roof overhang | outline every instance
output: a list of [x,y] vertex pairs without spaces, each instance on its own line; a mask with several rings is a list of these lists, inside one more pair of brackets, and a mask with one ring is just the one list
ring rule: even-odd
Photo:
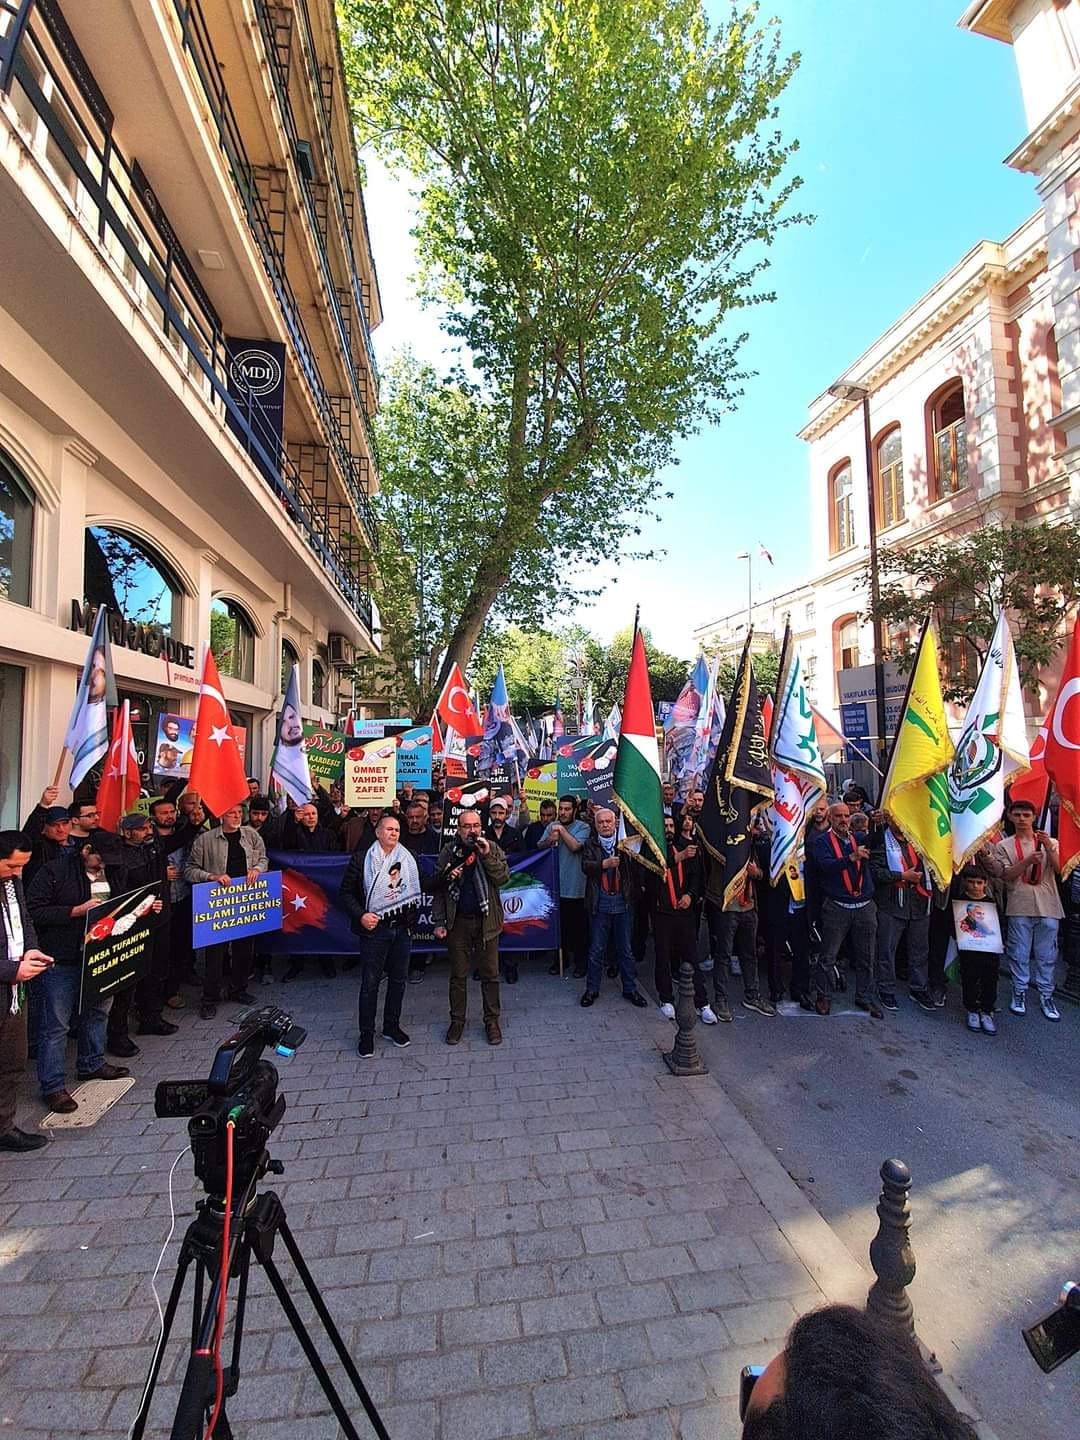
[[1016,0],[972,0],[963,13],[957,23],[958,27],[1009,44],[1013,42],[1012,30],[1009,24],[1009,15],[1015,6]]

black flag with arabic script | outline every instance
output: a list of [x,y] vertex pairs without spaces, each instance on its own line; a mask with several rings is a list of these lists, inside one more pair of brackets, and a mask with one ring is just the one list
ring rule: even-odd
[[772,801],[774,793],[762,712],[750,652],[752,632],[747,635],[714,761],[706,783],[704,804],[698,822],[704,844],[711,854],[724,865],[724,905],[726,909],[742,895],[747,882],[747,868],[752,858],[751,820],[754,813]]

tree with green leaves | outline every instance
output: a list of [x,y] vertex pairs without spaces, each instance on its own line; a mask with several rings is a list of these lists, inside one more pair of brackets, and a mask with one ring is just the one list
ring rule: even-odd
[[[1067,637],[1065,622],[1080,593],[1080,534],[1072,524],[1011,524],[988,523],[956,539],[918,542],[912,546],[890,546],[879,553],[880,601],[876,611],[891,642],[889,652],[903,670],[909,668],[914,656],[914,640],[930,606],[933,610],[945,670],[943,690],[946,699],[962,703],[970,699],[1001,608],[1007,609],[1023,688],[1037,691],[1040,671],[1050,664]],[[864,577],[865,590],[870,593],[869,568]]]
[[759,22],[755,3],[739,5],[714,29],[701,0],[402,0],[340,0],[348,81],[360,137],[418,184],[420,212],[416,231],[423,297],[440,305],[478,380],[488,442],[484,470],[467,497],[499,511],[465,590],[454,593],[442,670],[468,662],[487,618],[503,597],[531,556],[560,578],[548,602],[566,608],[568,572],[611,560],[654,514],[655,474],[672,460],[676,440],[733,408],[740,392],[738,312],[769,297],[757,288],[767,247],[782,226],[801,218],[784,212],[797,180],[784,176],[793,148],[776,130],[777,101],[797,62],[782,55],[776,26]]
[[566,683],[569,657],[590,638],[583,627],[575,626],[565,630],[526,629],[513,625],[503,629],[485,626],[468,672],[483,701],[488,699],[500,662],[503,666],[510,702],[515,709],[524,708],[537,712],[550,707],[558,695],[567,696]]
[[[595,703],[605,712],[614,704],[622,704],[633,645],[633,626],[628,626],[616,633],[609,646],[590,639],[585,646],[585,681],[592,681]],[[651,692],[654,703],[675,700],[688,679],[690,667],[687,662],[663,651],[653,643],[650,631],[642,626],[642,632],[648,666]]]

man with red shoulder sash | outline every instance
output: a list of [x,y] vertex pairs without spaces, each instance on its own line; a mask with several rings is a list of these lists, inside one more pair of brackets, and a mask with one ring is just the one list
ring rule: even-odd
[[876,977],[880,1003],[887,1010],[897,1010],[895,960],[901,937],[906,939],[910,998],[925,1011],[932,1012],[935,1007],[929,980],[929,929],[933,890],[923,859],[893,820],[889,819],[887,826],[876,834],[870,848],[870,862],[877,912]]
[[[884,1017],[877,1000],[873,971],[877,923],[869,848],[857,843],[850,830],[850,809],[843,801],[829,806],[829,829],[807,838],[807,858],[815,873],[815,884],[821,899],[821,965],[826,971],[834,964],[843,941],[850,935],[856,975],[855,1005],[877,1020]],[[828,1014],[827,997],[819,993],[818,1004],[819,1013]]]

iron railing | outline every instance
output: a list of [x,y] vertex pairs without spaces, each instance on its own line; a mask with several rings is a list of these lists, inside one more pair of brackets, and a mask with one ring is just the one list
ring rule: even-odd
[[[154,320],[224,424],[226,419],[317,561],[370,632],[372,623],[371,601],[357,574],[364,563],[362,547],[333,529],[278,437],[269,431],[260,413],[237,403],[228,392],[226,342],[217,316],[187,279],[142,201],[133,168],[114,143],[109,125],[101,125],[99,96],[67,66],[54,61],[52,50],[38,32],[39,18],[36,14],[23,29],[12,63],[12,88],[16,111],[25,117],[27,104],[45,129],[44,157],[71,206],[96,227],[101,247],[112,269],[122,278],[144,314]],[[29,133],[26,140],[33,148],[36,136]]]

